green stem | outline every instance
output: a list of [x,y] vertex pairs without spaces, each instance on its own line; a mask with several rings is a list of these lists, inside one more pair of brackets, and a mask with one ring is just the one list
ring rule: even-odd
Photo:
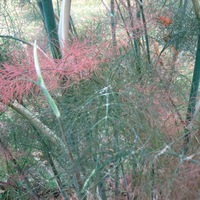
[[45,22],[45,24],[47,31],[48,36],[51,49],[51,52],[54,59],[60,59],[62,56],[60,51],[60,47],[58,37],[57,31],[56,24],[55,20],[53,7],[52,0],[42,0],[42,9]]
[[[133,15],[132,13],[131,4],[130,0],[127,0],[128,10],[129,16],[132,32],[132,36],[134,41],[135,53],[135,62],[136,66],[137,74],[139,78],[139,81],[142,77],[141,76],[141,55],[140,50],[139,39],[137,35],[135,34],[134,27]],[[140,30],[136,30],[137,33]],[[136,16],[137,18],[138,20],[138,15]]]
[[150,53],[149,40],[147,30],[146,18],[145,17],[144,10],[142,2],[142,0],[139,0],[141,4],[139,5],[142,18],[144,29],[145,36],[146,48],[147,53],[148,67],[149,72],[153,71],[152,70],[151,62]]
[[111,28],[112,38],[113,52],[115,56],[116,54],[116,48],[117,44],[116,37],[116,30],[115,15],[115,4],[114,0],[111,0],[110,2],[110,6],[111,10],[110,12]]
[[196,103],[198,92],[199,85],[200,79],[200,34],[198,37],[198,42],[197,46],[196,57],[194,69],[192,81],[188,106],[186,117],[186,125],[184,139],[184,143],[183,150],[185,154],[188,150],[188,145],[190,141],[190,132],[188,126],[188,125],[191,121],[193,117],[195,110]]

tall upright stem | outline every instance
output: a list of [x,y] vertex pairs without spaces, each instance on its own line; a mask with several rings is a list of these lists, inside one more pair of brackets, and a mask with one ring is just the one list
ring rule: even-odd
[[135,59],[137,74],[139,77],[140,80],[141,78],[141,61],[140,63],[141,59],[140,50],[139,39],[137,35],[135,33],[134,28],[134,24],[132,12],[130,0],[127,0],[128,10],[130,22],[131,30],[132,28],[132,36],[134,41],[135,53]]
[[143,3],[142,5],[142,0],[139,0],[140,3],[139,4],[141,14],[142,18],[142,20],[144,28],[145,37],[146,47],[147,58],[148,64],[148,70],[150,73],[152,69],[151,62],[150,53],[149,40],[147,31],[147,27],[146,18],[144,12]]
[[192,119],[195,111],[196,101],[197,101],[198,91],[200,79],[200,34],[198,37],[197,49],[196,53],[196,57],[194,69],[192,81],[188,106],[186,117],[186,123],[184,139],[184,143],[183,150],[185,154],[188,150],[188,145],[190,141],[190,131],[188,126]]
[[52,55],[54,59],[59,59],[63,56],[61,56],[59,40],[58,41],[58,36],[57,31],[56,24],[55,20],[53,7],[52,0],[42,0],[42,8],[45,24],[45,25],[47,32],[49,40],[51,51]]
[[111,7],[110,13],[111,27],[112,39],[113,51],[115,52],[113,52],[115,55],[116,51],[116,47],[117,43],[116,38],[116,30],[115,15],[115,2],[114,0],[110,0],[110,9]]
[[[192,82],[191,87],[189,99],[187,112],[186,116],[185,131],[183,147],[183,153],[187,153],[189,148],[190,137],[191,133],[190,127],[188,127],[194,116],[197,99],[198,93],[199,84],[200,80],[200,35],[199,33],[198,38],[197,47],[195,63],[193,74]],[[199,31],[200,29],[200,4],[198,0],[192,0],[193,6],[195,13],[197,19],[199,23],[198,24]]]
[[66,49],[68,45],[69,28],[70,26],[70,14],[71,4],[71,0],[63,0],[62,2],[61,9],[59,25],[58,31],[59,39],[60,44],[62,53],[63,55],[66,51]]

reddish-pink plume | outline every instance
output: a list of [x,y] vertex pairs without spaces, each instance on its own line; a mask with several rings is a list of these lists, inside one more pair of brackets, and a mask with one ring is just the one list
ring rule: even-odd
[[[49,56],[47,56],[42,52],[38,50],[38,56],[43,78],[46,85],[49,91],[51,91],[61,86],[59,80],[65,77],[65,79],[70,81],[66,81],[62,87],[69,87],[71,81],[78,81],[84,78],[88,78],[92,71],[96,69],[98,64],[103,60],[101,59],[103,46],[99,47],[95,45],[89,45],[89,42],[87,40],[81,41],[75,40],[66,51],[62,59],[58,60],[54,60]],[[40,91],[36,83],[37,81],[37,77],[34,65],[33,52],[33,48],[28,48],[26,49],[12,52],[12,60],[9,64],[5,62],[0,69],[0,102],[6,104],[16,99],[20,102],[24,97],[26,98],[29,94],[36,93]]]

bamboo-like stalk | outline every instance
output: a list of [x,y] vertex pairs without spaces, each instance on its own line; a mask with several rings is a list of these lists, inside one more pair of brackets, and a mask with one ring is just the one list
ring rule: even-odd
[[127,28],[125,20],[123,15],[121,9],[117,0],[115,0],[117,7],[119,13],[121,18],[124,25],[125,30],[130,43],[133,48],[133,43],[131,37],[131,36]]
[[142,20],[144,28],[145,39],[146,47],[147,58],[148,64],[148,71],[151,72],[152,70],[151,60],[150,53],[149,40],[148,36],[147,27],[146,18],[144,12],[143,4],[142,0],[138,0],[139,2],[139,6],[142,18]]
[[[196,103],[198,95],[198,91],[200,79],[200,36],[199,34],[198,38],[196,55],[195,64],[193,74],[189,99],[186,117],[185,130],[184,141],[182,150],[184,154],[188,152],[189,148],[190,137],[191,133],[191,127],[189,127],[189,126],[193,120],[195,111]],[[197,18],[199,22],[199,30],[200,28],[200,5],[198,0],[192,0],[193,4],[193,7]]]
[[116,48],[117,44],[116,35],[116,29],[115,14],[115,2],[114,0],[110,0],[110,12],[111,28],[112,40],[113,50],[114,56],[116,53]]
[[196,104],[198,93],[199,84],[200,80],[200,36],[199,34],[198,39],[197,48],[195,64],[194,69],[192,81],[190,93],[186,118],[184,141],[183,150],[184,153],[187,153],[188,149],[188,147],[190,140],[190,136],[191,130],[190,132],[191,127],[189,128],[188,126],[192,120],[194,116]]
[[55,20],[53,7],[52,0],[41,0],[38,2],[42,2],[42,13],[44,17],[45,25],[47,32],[51,49],[51,52],[54,59],[60,59],[62,56],[60,50],[60,45],[59,43],[57,31],[56,24]]
[[[140,77],[138,78],[141,79],[141,55],[140,51],[139,38],[136,38],[135,32],[134,29],[134,24],[132,11],[131,6],[130,0],[127,0],[128,9],[130,24],[132,31],[132,35],[134,42],[135,52],[136,68],[138,74],[136,74]],[[138,19],[138,16],[137,17]]]
[[61,6],[60,18],[58,30],[59,41],[60,43],[62,55],[66,52],[66,49],[68,45],[69,30],[70,24],[70,14],[71,4],[71,0],[63,0]]

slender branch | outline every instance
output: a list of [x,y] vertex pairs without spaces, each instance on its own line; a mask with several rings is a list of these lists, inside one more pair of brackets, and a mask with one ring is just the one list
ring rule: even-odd
[[140,11],[142,16],[142,20],[144,28],[145,35],[146,49],[147,53],[148,67],[149,72],[153,71],[152,70],[151,60],[150,53],[149,41],[147,29],[146,16],[145,18],[144,10],[142,2],[142,0],[140,0],[136,2],[139,2]]
[[33,46],[33,44],[26,41],[22,39],[9,35],[0,35],[0,38],[4,38],[11,39],[18,41],[30,46]]
[[127,26],[123,15],[121,9],[117,0],[115,0],[117,7],[118,10],[121,18],[124,25],[125,30],[128,37],[129,41],[130,42],[132,47],[133,47],[133,43],[131,37],[131,36],[127,28]]
[[114,0],[110,0],[110,12],[111,28],[112,38],[112,42],[114,53],[115,56],[116,54],[116,48],[117,44],[116,37],[116,29],[115,14],[115,2]]
[[101,1],[105,7],[108,12],[110,13],[111,11],[109,7],[105,1],[106,0],[101,0]]
[[54,143],[60,143],[58,144],[65,148],[66,148],[65,145],[61,139],[50,129],[43,123],[37,118],[37,116],[32,113],[26,108],[20,104],[16,101],[14,103],[10,103],[9,106],[10,107],[21,115],[26,119],[40,132],[48,137]]

